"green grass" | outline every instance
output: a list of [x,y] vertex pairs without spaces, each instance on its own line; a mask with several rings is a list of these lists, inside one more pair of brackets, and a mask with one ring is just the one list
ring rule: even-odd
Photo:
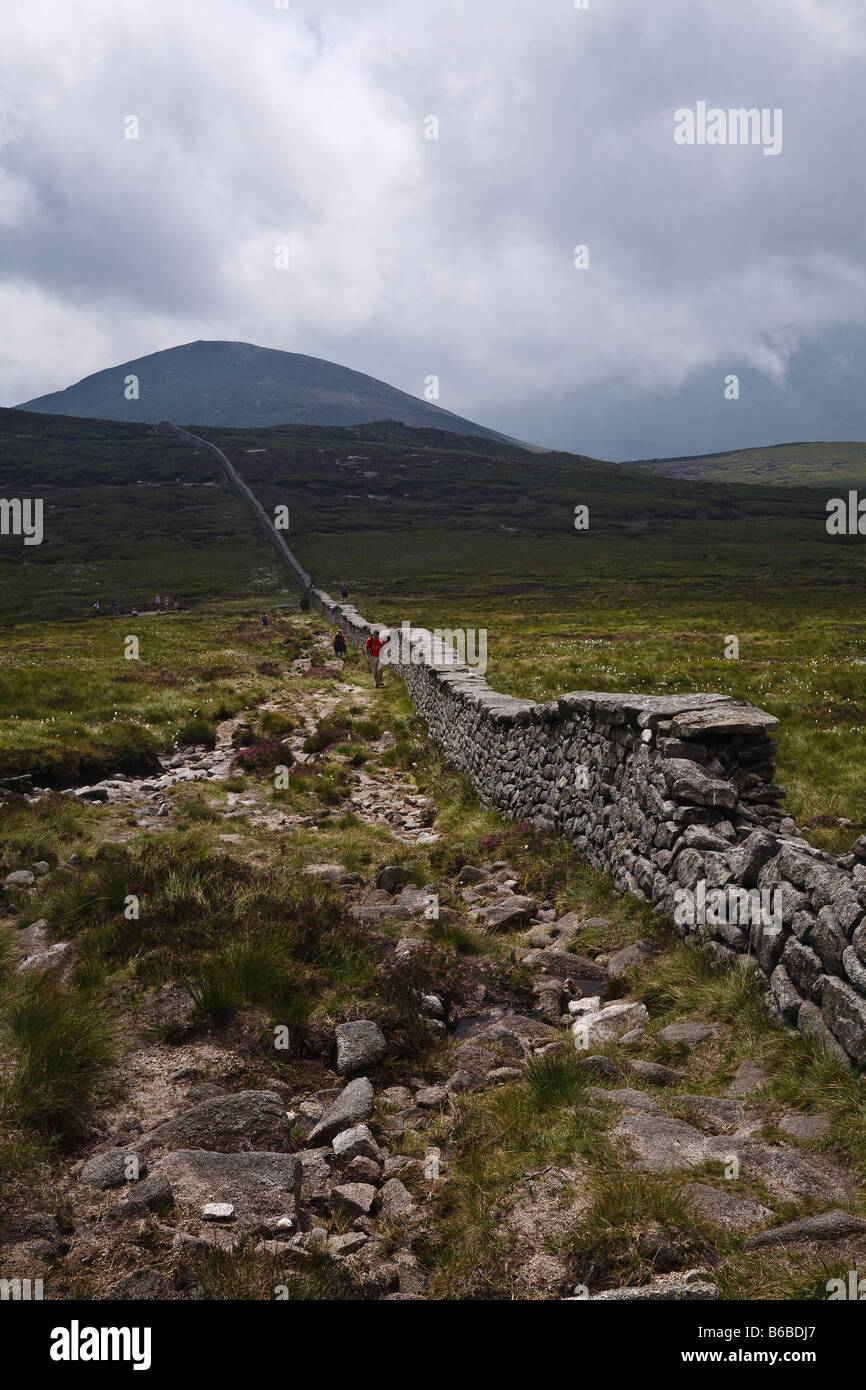
[[52,795],[32,805],[19,799],[9,802],[0,816],[0,863],[7,871],[38,860],[55,860],[62,852],[72,853],[88,838],[90,829],[97,821],[97,814],[90,805]]
[[576,1103],[584,1091],[587,1080],[585,1069],[581,1065],[566,1037],[562,1051],[536,1056],[527,1064],[524,1075],[533,1103],[541,1112]]
[[168,752],[176,744],[213,744],[215,723],[287,689],[286,642],[294,641],[299,630],[290,617],[278,616],[264,633],[246,604],[230,606],[140,619],[135,626],[140,638],[140,660],[125,660],[121,628],[108,621],[16,627],[5,636],[0,663],[0,776],[30,772],[36,785],[64,786],[118,773],[151,773],[158,767],[157,754]]
[[[455,1155],[449,1178],[438,1194],[436,1230],[428,1251],[432,1268],[431,1297],[444,1299],[497,1298],[507,1296],[512,1241],[501,1221],[502,1205],[518,1186],[523,1173],[553,1164],[570,1167],[575,1155],[608,1152],[601,1118],[589,1112],[575,1113],[572,1103],[578,1091],[568,1087],[568,1104],[558,1104],[552,1094],[550,1108],[539,1111],[531,1083],[500,1088],[477,1096],[453,1097],[456,1116],[446,1133]],[[436,1143],[436,1129],[427,1132],[432,1143]]]
[[116,1049],[111,1026],[97,995],[82,986],[63,987],[48,978],[27,977],[23,980],[6,981],[0,991],[0,1030],[4,1059],[4,1072],[0,1087],[0,1112],[4,1125],[21,1126],[46,1136],[63,1135],[75,1128],[79,1110],[97,1073],[111,1061]]

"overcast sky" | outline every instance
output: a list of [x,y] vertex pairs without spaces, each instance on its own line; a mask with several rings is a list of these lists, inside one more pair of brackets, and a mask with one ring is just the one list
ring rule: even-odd
[[[446,0],[275,0],[4,0],[0,70],[0,404],[12,405],[128,359],[198,338],[234,339],[326,357],[422,396],[425,376],[439,376],[442,406],[530,441],[610,458],[654,456],[803,438],[866,439],[866,190],[866,3],[852,0],[588,0]],[[674,112],[704,100],[709,106],[782,109],[782,153],[769,157],[757,146],[676,145]],[[727,374],[740,376],[740,400],[723,399]],[[578,243],[589,246],[589,269],[573,266]],[[289,270],[274,267],[277,245],[289,246]],[[439,140],[424,138],[428,116],[439,118]],[[125,139],[125,119],[138,117],[139,139]]]

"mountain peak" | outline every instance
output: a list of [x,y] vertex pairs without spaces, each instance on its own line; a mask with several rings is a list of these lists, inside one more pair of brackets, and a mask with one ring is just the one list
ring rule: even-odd
[[167,419],[179,424],[248,428],[292,424],[345,426],[391,419],[407,425],[502,440],[505,436],[410,395],[372,377],[324,359],[243,342],[199,339],[123,363],[88,376],[70,387],[25,402],[16,408],[41,413],[154,424]]

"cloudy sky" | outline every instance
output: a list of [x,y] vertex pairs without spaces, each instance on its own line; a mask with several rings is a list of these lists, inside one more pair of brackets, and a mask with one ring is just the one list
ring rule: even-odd
[[[0,404],[12,405],[128,359],[198,338],[234,339],[330,358],[422,396],[426,375],[439,376],[442,406],[524,439],[610,458],[647,457],[792,439],[866,439],[866,189],[866,5],[857,0],[595,0],[440,0],[185,0],[4,0],[0,58]],[[674,111],[709,106],[782,109],[782,153],[767,157],[760,146],[676,145]],[[739,400],[724,399],[725,377],[740,378]],[[589,247],[589,268],[575,269],[575,246]],[[275,246],[288,246],[288,269],[275,268]],[[125,138],[130,115],[138,118],[139,139]]]

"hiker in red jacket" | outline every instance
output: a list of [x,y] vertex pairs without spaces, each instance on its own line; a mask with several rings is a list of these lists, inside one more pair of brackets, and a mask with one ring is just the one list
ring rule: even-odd
[[380,653],[386,645],[386,641],[380,639],[379,631],[375,629],[364,645],[369,667],[373,676],[376,687],[382,687],[383,683],[380,660]]

